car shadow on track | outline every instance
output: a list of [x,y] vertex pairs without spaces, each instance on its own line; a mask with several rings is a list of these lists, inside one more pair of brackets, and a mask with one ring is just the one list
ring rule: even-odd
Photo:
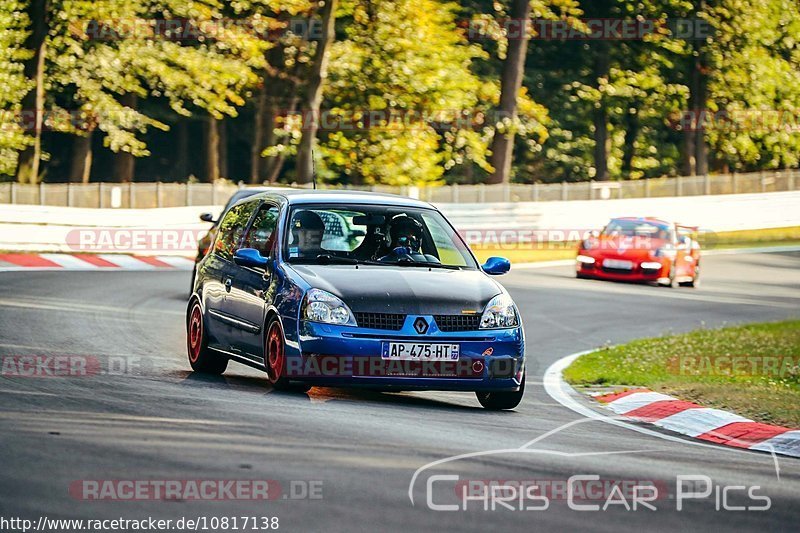
[[[260,393],[266,397],[277,395],[282,398],[294,398],[314,403],[345,402],[359,402],[378,403],[390,406],[412,406],[416,408],[428,408],[437,409],[485,412],[479,405],[466,405],[433,398],[395,392],[389,392],[357,388],[345,388],[313,387],[309,392],[276,391],[265,378],[239,375],[223,375],[219,376],[199,373],[186,370],[171,371],[171,375],[182,380],[181,385],[194,387],[231,390]],[[475,397],[470,393],[464,392],[466,398]]]

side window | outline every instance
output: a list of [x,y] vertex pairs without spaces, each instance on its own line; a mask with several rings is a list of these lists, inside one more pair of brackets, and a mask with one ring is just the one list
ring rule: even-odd
[[220,223],[214,246],[214,253],[219,256],[228,260],[232,260],[235,250],[238,249],[244,230],[251,215],[255,209],[257,202],[247,202],[233,207],[227,212]]
[[279,213],[278,207],[267,205],[263,205],[257,213],[249,230],[243,242],[242,247],[252,248],[256,249],[265,257],[271,256],[275,239],[275,235]]
[[467,259],[468,253],[460,240],[454,233],[452,229],[443,225],[437,218],[423,212],[422,217],[434,243],[438,257],[442,263],[451,265],[464,266],[468,265]]

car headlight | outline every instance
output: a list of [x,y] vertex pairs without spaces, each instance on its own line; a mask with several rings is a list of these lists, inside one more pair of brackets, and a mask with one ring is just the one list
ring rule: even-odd
[[513,301],[507,294],[499,294],[491,299],[486,306],[482,315],[480,325],[480,329],[504,328],[517,326],[519,322]]
[[340,325],[356,325],[353,314],[344,302],[336,296],[324,290],[312,288],[306,294],[304,299],[302,315],[308,321]]

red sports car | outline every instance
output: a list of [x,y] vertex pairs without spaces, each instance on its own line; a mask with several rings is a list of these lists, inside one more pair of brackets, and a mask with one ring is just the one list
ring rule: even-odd
[[576,277],[626,281],[653,282],[667,286],[677,285],[695,287],[699,284],[700,266],[700,246],[696,238],[697,228],[673,223],[653,218],[624,217],[612,219],[600,233],[595,231],[580,244],[576,261]]

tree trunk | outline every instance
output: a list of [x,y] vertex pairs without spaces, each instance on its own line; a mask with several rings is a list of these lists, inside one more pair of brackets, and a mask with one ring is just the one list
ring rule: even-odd
[[[282,151],[279,155],[267,159],[266,176],[266,181],[272,184],[278,180],[285,162],[285,156]],[[296,95],[292,97],[286,110],[287,116],[293,114],[296,110],[298,102],[298,98]],[[268,140],[273,144],[266,144],[270,146],[275,144],[274,126],[275,114],[273,113],[270,120],[270,124],[272,124],[273,129],[267,130],[270,135]]]
[[[594,151],[595,179],[601,181],[605,181],[609,179],[608,159],[610,150],[610,139],[608,129],[608,115],[605,102],[601,101],[603,97],[601,94],[601,100],[593,112],[594,137],[595,143]],[[608,80],[610,65],[609,50],[606,42],[598,41],[594,64],[594,76],[596,83],[596,88],[600,89],[603,85],[600,80]]]
[[206,145],[205,149],[206,155],[206,169],[205,176],[208,183],[213,183],[219,179],[219,142],[218,121],[212,116],[208,116],[206,122]]
[[688,176],[695,175],[696,170],[695,149],[695,119],[694,112],[691,107],[683,122],[683,136],[681,150],[682,154],[682,175]]
[[623,155],[621,163],[621,170],[624,179],[631,179],[633,168],[632,162],[635,155],[635,145],[639,131],[638,108],[634,107],[635,113],[627,113],[625,117],[625,133],[623,151]]
[[225,119],[223,119],[218,121],[219,145],[219,175],[223,178],[229,178],[228,155],[228,139],[227,124]]
[[[266,99],[266,85],[263,84],[259,90],[255,105],[253,133],[250,157],[250,176],[249,180],[251,184],[255,184],[260,183],[262,162],[261,153],[262,152],[264,128],[264,118]],[[267,83],[265,77],[264,83]]]
[[92,137],[93,133],[90,129],[85,136],[75,136],[73,141],[72,156],[69,181],[79,183],[89,183],[92,161]]
[[[113,173],[112,179],[116,182],[130,182],[134,181],[135,163],[135,157],[128,151],[121,151],[114,154]],[[132,93],[126,93],[120,97],[120,102],[125,106],[135,110],[137,106],[138,98],[136,94]]]
[[708,152],[705,135],[705,124],[707,116],[707,84],[706,67],[702,53],[697,59],[695,68],[693,72],[697,79],[693,85],[696,89],[696,94],[695,101],[697,105],[697,129],[694,136],[695,145],[694,154],[695,152],[696,175],[706,175],[708,172]]
[[26,39],[24,48],[34,52],[32,57],[24,63],[24,74],[26,79],[34,81],[34,87],[22,98],[22,110],[26,118],[24,126],[30,139],[30,145],[21,151],[18,156],[16,172],[16,179],[21,183],[37,183],[40,173],[39,169],[41,158],[41,135],[44,105],[44,64],[46,53],[46,38],[48,31],[48,24],[47,15],[49,7],[49,0],[30,0],[27,11],[31,24],[31,32]]
[[310,183],[313,179],[313,149],[319,125],[318,120],[323,94],[323,82],[327,75],[327,65],[329,57],[329,51],[334,39],[335,11],[339,0],[325,0],[321,13],[322,23],[322,33],[321,38],[317,45],[307,88],[308,92],[305,106],[303,110],[303,118],[309,118],[308,123],[305,123],[300,144],[298,148],[296,173],[298,183]]
[[176,125],[177,143],[177,152],[175,170],[177,180],[183,180],[187,178],[188,174],[188,163],[189,137],[187,120],[183,118],[179,118]]
[[[692,141],[693,145],[690,149],[694,159],[694,166],[690,175],[704,175],[708,173],[708,151],[705,136],[705,124],[707,113],[707,61],[704,42],[697,39],[693,41],[693,60],[690,81],[690,107],[694,129],[691,139],[687,139],[687,143]],[[705,0],[696,0],[696,13],[704,12],[706,5]]]
[[[517,99],[522,83],[529,36],[526,30],[531,11],[530,0],[513,0],[511,10],[511,20],[520,23],[520,28],[517,35],[513,35],[509,38],[507,56],[502,66],[500,104],[498,110],[498,116],[494,118],[496,123],[507,119],[513,122],[517,116]],[[491,161],[494,171],[488,179],[488,183],[506,183],[510,182],[511,165],[513,156],[514,130],[501,132],[495,129],[491,150]]]

